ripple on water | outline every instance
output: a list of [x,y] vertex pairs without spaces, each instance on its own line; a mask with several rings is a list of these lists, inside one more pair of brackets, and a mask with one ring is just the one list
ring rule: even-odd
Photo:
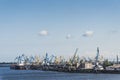
[[120,80],[120,75],[118,74],[88,74],[74,73],[70,73],[56,72],[48,71],[32,70],[11,70],[7,67],[4,67],[0,68],[0,80]]

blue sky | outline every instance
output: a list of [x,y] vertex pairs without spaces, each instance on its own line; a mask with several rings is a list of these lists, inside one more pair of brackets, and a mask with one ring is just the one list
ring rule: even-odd
[[100,49],[100,54],[104,56],[105,58],[114,59],[117,54],[119,55],[120,51],[120,42],[119,44],[120,38],[120,1],[118,0],[0,0],[0,62],[7,61],[13,61],[15,57],[23,53],[29,56],[30,55],[39,55],[43,57],[47,51],[49,54],[60,55],[64,56],[67,58],[73,55],[76,48],[79,48],[78,54],[79,56],[94,57],[96,54],[96,47],[98,46]]

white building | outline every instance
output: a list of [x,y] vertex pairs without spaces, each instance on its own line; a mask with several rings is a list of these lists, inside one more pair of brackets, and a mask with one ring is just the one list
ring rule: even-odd
[[120,70],[120,64],[114,64],[114,65],[106,67],[106,70]]
[[81,64],[80,64],[79,68],[84,69],[93,69],[94,65],[92,63],[86,62]]

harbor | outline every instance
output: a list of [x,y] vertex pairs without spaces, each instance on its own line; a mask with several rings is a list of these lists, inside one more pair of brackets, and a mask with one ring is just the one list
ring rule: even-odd
[[44,58],[42,59],[41,60],[39,56],[34,56],[36,57],[30,56],[31,57],[26,56],[23,54],[15,58],[15,63],[10,65],[10,69],[19,70],[34,70],[51,71],[63,72],[74,73],[101,73],[116,74],[120,74],[120,67],[118,55],[116,57],[116,62],[109,61],[108,59],[104,59],[100,57],[99,48],[100,47],[97,47],[96,54],[95,58],[94,59],[88,58],[88,59],[84,57],[85,58],[80,58],[78,55],[77,57],[78,47],[75,51],[72,57],[67,60],[61,56],[60,57],[52,55],[48,56],[50,55],[47,53],[46,53]]
[[120,0],[0,0],[0,80],[120,80],[120,22]]

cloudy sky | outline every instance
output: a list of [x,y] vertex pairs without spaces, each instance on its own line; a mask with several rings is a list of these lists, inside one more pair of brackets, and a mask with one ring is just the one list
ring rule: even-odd
[[78,55],[81,56],[91,57],[95,57],[96,53],[96,48],[99,47],[100,49],[100,54],[104,56],[105,58],[114,59],[120,53],[120,0],[0,0],[0,62],[7,61],[13,61],[15,57],[21,54],[32,55],[37,55],[44,56],[46,52],[50,54],[51,55],[52,54],[60,56],[61,55],[66,57],[67,58],[73,55],[75,51],[76,48],[79,48]]

